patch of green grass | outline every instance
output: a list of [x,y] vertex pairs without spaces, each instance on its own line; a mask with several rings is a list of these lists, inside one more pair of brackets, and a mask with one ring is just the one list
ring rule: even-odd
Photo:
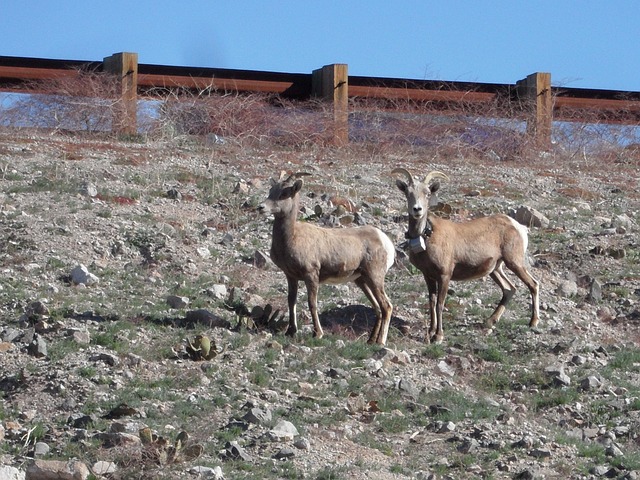
[[49,360],[54,364],[63,360],[66,356],[79,351],[82,347],[79,343],[74,340],[70,338],[64,338],[58,341],[54,342],[50,344],[47,351]]
[[96,377],[97,373],[96,367],[88,365],[86,366],[79,367],[77,371],[78,375],[84,378],[90,379]]
[[483,399],[475,399],[471,398],[463,392],[455,390],[451,388],[446,388],[441,390],[433,391],[422,394],[419,402],[424,405],[441,405],[447,408],[430,418],[437,420],[458,422],[464,419],[471,418],[477,420],[495,418],[500,412],[500,408]]
[[443,358],[446,354],[445,348],[443,344],[428,344],[422,351],[422,355],[430,359],[438,359]]
[[354,442],[360,445],[370,448],[375,449],[388,456],[393,456],[393,451],[390,444],[382,439],[378,438],[374,433],[368,430],[365,430],[354,437]]
[[533,396],[531,401],[532,405],[532,410],[536,412],[562,405],[566,405],[574,403],[580,398],[580,395],[576,389],[570,388],[564,389],[555,389],[543,390],[539,393]]

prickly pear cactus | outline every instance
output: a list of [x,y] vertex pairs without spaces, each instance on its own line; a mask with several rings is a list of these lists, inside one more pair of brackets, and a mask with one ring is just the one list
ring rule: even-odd
[[176,438],[173,444],[169,444],[168,440],[155,434],[146,426],[138,432],[143,446],[145,447],[147,456],[156,462],[161,465],[166,465],[194,460],[200,456],[204,450],[203,446],[198,444],[188,444],[189,436],[186,431],[181,431]]
[[214,358],[218,355],[224,353],[225,348],[218,350],[215,342],[205,335],[199,334],[192,341],[188,339],[186,349],[190,357],[195,361],[210,360]]

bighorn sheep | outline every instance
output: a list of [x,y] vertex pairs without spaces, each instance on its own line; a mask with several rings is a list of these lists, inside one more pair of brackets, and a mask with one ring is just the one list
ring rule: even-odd
[[430,311],[430,324],[425,341],[440,343],[443,339],[442,314],[450,280],[463,281],[476,279],[489,275],[502,290],[502,298],[494,311],[484,324],[490,329],[499,320],[516,289],[503,270],[504,264],[527,286],[531,294],[532,314],[529,325],[532,329],[537,325],[539,317],[539,283],[526,269],[526,253],[528,241],[527,228],[506,215],[499,214],[458,223],[437,217],[428,212],[430,198],[439,188],[438,178],[449,179],[443,172],[431,171],[423,181],[415,181],[409,171],[403,168],[395,168],[392,173],[405,175],[407,182],[397,178],[396,186],[405,194],[408,206],[409,224],[407,233],[410,262],[422,272],[428,288]]
[[289,324],[287,335],[293,336],[297,332],[296,305],[299,281],[304,281],[307,289],[309,309],[313,320],[314,336],[320,338],[323,334],[317,311],[317,296],[320,283],[344,283],[352,281],[362,290],[371,303],[376,313],[376,323],[367,342],[385,345],[392,311],[392,306],[385,292],[384,286],[385,274],[395,261],[395,248],[391,240],[380,230],[372,226],[337,229],[322,228],[311,224],[297,221],[300,201],[299,195],[303,182],[299,177],[306,174],[298,173],[273,183],[267,199],[257,209],[262,213],[273,213],[274,217],[271,251],[271,259],[286,275],[288,286]]

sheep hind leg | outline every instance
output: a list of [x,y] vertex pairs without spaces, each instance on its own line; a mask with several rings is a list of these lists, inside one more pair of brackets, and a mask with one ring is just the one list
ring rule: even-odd
[[534,278],[528,271],[526,268],[518,266],[512,266],[508,265],[508,268],[526,285],[530,292],[532,305],[532,314],[529,326],[531,328],[535,328],[539,320],[539,281]]
[[391,318],[393,307],[385,291],[383,286],[373,283],[369,288],[372,298],[370,298],[372,304],[377,306],[376,311],[376,318],[377,316],[376,326],[369,339],[368,343],[376,343],[382,345],[386,344]]
[[371,332],[367,343],[371,344],[375,342],[379,335],[381,331],[382,325],[382,316],[380,306],[376,298],[367,284],[364,279],[361,277],[353,281],[363,292],[371,304],[374,310],[376,317],[376,321],[374,326]]
[[313,322],[313,336],[318,339],[323,337],[323,331],[319,319],[317,308],[317,297],[319,285],[318,281],[309,280],[305,280],[308,296],[308,304],[311,315]]
[[502,263],[489,275],[502,290],[502,297],[500,301],[492,314],[485,322],[485,327],[491,329],[500,319],[506,309],[506,306],[509,302],[515,293],[516,289],[514,285],[506,276],[502,268]]

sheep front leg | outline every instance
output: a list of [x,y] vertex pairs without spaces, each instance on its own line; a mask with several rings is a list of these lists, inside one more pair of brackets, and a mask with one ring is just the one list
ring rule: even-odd
[[431,341],[438,344],[442,342],[444,338],[443,327],[443,313],[446,296],[447,296],[450,279],[449,277],[443,277],[437,284],[437,295],[436,318],[437,324],[436,329],[435,336],[431,338]]
[[291,277],[287,276],[288,290],[289,323],[289,326],[286,332],[286,336],[294,336],[297,332],[296,304],[297,300],[298,288],[298,281]]
[[437,327],[437,283],[436,281],[425,276],[425,280],[427,285],[428,290],[429,302],[429,314],[430,322],[427,329],[427,322],[425,318],[425,326],[426,332],[424,341],[428,344],[431,343],[431,338],[435,336]]
[[322,326],[321,327],[317,310],[317,297],[319,285],[319,281],[312,279],[305,280],[308,296],[308,304],[311,315],[313,322],[313,334],[315,338],[322,338],[323,334]]

